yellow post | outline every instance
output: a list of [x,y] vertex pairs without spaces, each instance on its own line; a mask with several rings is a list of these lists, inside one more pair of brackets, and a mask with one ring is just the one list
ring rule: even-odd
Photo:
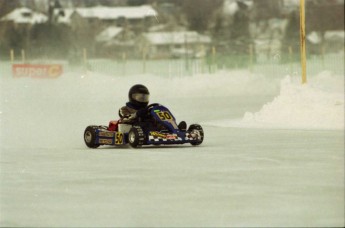
[[143,72],[145,75],[146,71],[146,49],[144,46],[142,53],[143,57],[142,55],[143,59]]
[[21,49],[21,55],[23,64],[24,63],[26,62],[25,50],[23,49]]
[[216,58],[215,60],[216,56],[216,49],[213,45],[212,50],[212,68],[214,68],[214,73],[216,70]]
[[87,64],[87,52],[86,48],[83,48],[83,61],[85,67]]
[[300,0],[300,40],[301,58],[302,76],[302,84],[303,84],[307,83],[306,68],[306,54],[305,37],[306,37],[305,32],[305,0]]
[[126,52],[124,52],[122,53],[123,67],[123,74],[126,75],[126,65],[127,57]]
[[201,45],[201,72],[203,75],[204,71],[204,65],[206,60],[205,59],[205,55],[206,57],[205,53],[206,53],[204,45]]
[[250,60],[250,64],[249,62],[250,66],[249,66],[251,73],[253,69],[253,64],[254,50],[253,51],[254,47],[253,49],[253,44],[250,44],[249,47]]
[[292,75],[293,68],[292,64],[293,56],[293,50],[291,46],[289,46],[289,59],[290,71],[290,75]]
[[325,65],[325,57],[324,59],[325,53],[325,46],[323,41],[321,48],[322,63],[322,66],[324,69]]
[[14,51],[12,48],[10,51],[10,58],[12,65],[14,62]]

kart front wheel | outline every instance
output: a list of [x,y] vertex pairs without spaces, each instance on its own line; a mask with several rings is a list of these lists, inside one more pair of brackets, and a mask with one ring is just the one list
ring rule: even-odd
[[130,130],[128,134],[128,141],[131,147],[136,148],[142,146],[144,143],[145,138],[144,133],[141,127],[139,126],[133,126]]
[[97,148],[101,145],[97,144],[96,143],[96,130],[97,126],[89,126],[85,129],[84,134],[84,140],[86,145],[90,148]]
[[202,128],[199,124],[193,124],[188,128],[188,132],[193,133],[193,132],[197,132],[198,133],[200,137],[199,140],[195,141],[196,142],[191,142],[191,145],[195,146],[199,145],[203,142],[204,138],[204,132]]

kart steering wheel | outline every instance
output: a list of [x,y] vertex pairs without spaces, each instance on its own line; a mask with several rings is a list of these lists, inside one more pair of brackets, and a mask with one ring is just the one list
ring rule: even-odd
[[161,105],[158,103],[153,103],[149,105],[145,108],[147,115],[150,115],[150,112],[152,108],[158,105]]
[[154,104],[151,104],[144,108],[137,111],[136,117],[143,118],[148,118],[146,117],[150,116],[150,112],[152,108],[160,104],[156,103],[152,103]]
[[154,107],[155,106],[159,105],[159,103],[153,103],[149,105],[145,108],[148,110],[148,111]]

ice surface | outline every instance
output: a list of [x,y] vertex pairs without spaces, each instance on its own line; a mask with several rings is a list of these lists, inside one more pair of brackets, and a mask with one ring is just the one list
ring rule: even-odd
[[[344,226],[344,129],[320,130],[309,125],[294,129],[278,130],[267,128],[253,128],[242,123],[243,114],[251,112],[260,122],[267,114],[263,105],[271,107],[271,117],[280,116],[281,101],[287,100],[286,109],[298,103],[296,99],[308,97],[307,103],[316,113],[326,107],[328,113],[335,110],[338,93],[344,90],[344,85],[338,77],[327,73],[310,77],[311,85],[300,87],[293,82],[298,79],[285,80],[280,89],[281,75],[274,79],[244,71],[234,71],[189,77],[173,78],[144,75],[116,77],[91,73],[84,74],[68,73],[55,80],[14,79],[2,75],[0,79],[0,144],[0,226],[83,227],[128,226],[143,227],[176,227],[285,226]],[[204,123],[205,141],[200,147],[184,146],[147,147],[139,149],[132,149],[128,147],[102,147],[96,150],[86,148],[83,141],[83,132],[86,126],[92,124],[107,124],[109,120],[117,118],[117,109],[126,102],[129,87],[136,83],[142,83],[148,86],[151,92],[151,102],[159,102],[169,107],[178,120],[185,120],[190,124],[194,122]],[[215,122],[224,123],[237,120],[242,126],[217,127]],[[326,116],[328,125],[333,127],[331,117]],[[302,109],[308,116],[310,110]],[[339,117],[332,115],[335,122]]]

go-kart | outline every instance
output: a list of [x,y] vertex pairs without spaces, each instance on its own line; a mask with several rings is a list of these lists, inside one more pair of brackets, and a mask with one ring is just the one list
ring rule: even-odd
[[128,144],[135,148],[145,145],[151,145],[182,144],[189,143],[195,146],[199,145],[203,142],[204,136],[204,132],[202,128],[199,124],[191,124],[188,129],[180,129],[176,122],[175,118],[169,110],[169,109],[162,105],[156,103],[148,106],[145,110],[145,115],[138,118],[131,124],[127,124],[119,122],[116,122],[116,129],[105,126],[100,126],[92,125],[87,127],[84,132],[84,141],[89,148],[97,148],[102,145],[112,145],[119,146]]

